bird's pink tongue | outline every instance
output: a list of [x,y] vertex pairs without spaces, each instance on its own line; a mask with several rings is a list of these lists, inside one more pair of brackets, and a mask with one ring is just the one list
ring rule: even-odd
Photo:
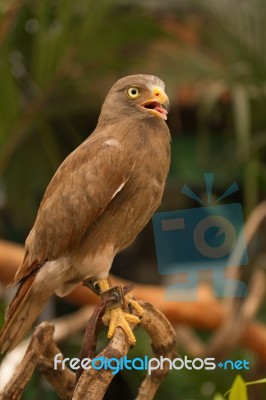
[[164,115],[164,116],[166,120],[167,116],[168,113],[166,109],[159,105],[157,105],[154,109],[158,112]]

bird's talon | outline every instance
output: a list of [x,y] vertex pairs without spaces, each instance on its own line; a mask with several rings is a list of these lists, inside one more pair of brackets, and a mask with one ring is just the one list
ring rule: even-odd
[[103,300],[106,304],[106,310],[104,315],[102,318],[104,325],[109,326],[107,335],[108,339],[112,338],[117,327],[121,327],[123,329],[129,343],[129,344],[134,345],[136,341],[135,337],[132,331],[133,327],[140,324],[140,318],[143,314],[143,310],[137,301],[133,299],[129,292],[131,290],[131,286],[126,287],[124,288],[120,285],[109,288],[107,279],[102,281],[99,281],[101,292],[101,296]]
[[129,310],[132,315],[134,310],[135,312],[139,318],[143,316],[144,312],[143,308],[140,305],[137,301],[132,298],[127,298],[127,296],[125,296],[125,300],[129,309]]
[[129,323],[133,323],[135,325],[139,323],[139,319],[137,316],[124,312],[121,307],[118,307],[107,310],[107,315],[105,314],[102,319],[104,323],[109,322],[109,328],[107,336],[110,340],[113,337],[115,330],[117,327],[121,327],[124,331],[130,344],[135,344],[136,340]]
[[129,301],[128,305],[130,313],[131,314],[133,314],[133,307],[131,303]]

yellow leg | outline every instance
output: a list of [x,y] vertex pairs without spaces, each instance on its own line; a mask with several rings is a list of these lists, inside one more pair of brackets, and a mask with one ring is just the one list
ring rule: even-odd
[[97,282],[100,290],[100,293],[104,292],[110,288],[108,280],[101,280]]
[[[138,315],[134,315],[127,312],[122,309],[121,305],[111,309],[107,309],[102,319],[104,324],[109,326],[109,328],[107,336],[109,339],[113,337],[116,327],[121,327],[124,331],[130,343],[130,344],[134,345],[136,343],[136,339],[129,324],[130,322],[134,325],[139,324],[140,320],[139,316],[143,316],[143,310],[141,306],[128,294],[124,296],[125,302],[129,309],[133,308]],[[101,293],[102,293],[110,289],[109,284],[107,280],[102,280],[97,282]]]

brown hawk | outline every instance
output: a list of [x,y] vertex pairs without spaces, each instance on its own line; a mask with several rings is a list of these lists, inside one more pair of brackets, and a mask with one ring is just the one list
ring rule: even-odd
[[[1,333],[0,344],[2,351],[14,348],[31,326],[48,299],[54,292],[60,296],[65,296],[77,285],[93,275],[98,281],[98,288],[101,293],[109,289],[107,278],[115,255],[130,245],[149,220],[161,201],[170,162],[170,134],[166,122],[169,103],[164,84],[159,78],[149,75],[131,75],[118,80],[112,87],[103,104],[96,129],[84,142],[67,157],[58,169],[48,186],[40,205],[34,225],[26,240],[24,259],[15,276],[14,283],[19,285],[17,292],[6,314],[6,321]],[[107,311],[105,320],[109,322],[108,338],[112,337],[116,326],[121,326],[125,331],[130,342],[134,343],[135,339],[128,322],[137,323],[142,310],[135,301],[131,300],[137,315],[128,313],[120,306]]]

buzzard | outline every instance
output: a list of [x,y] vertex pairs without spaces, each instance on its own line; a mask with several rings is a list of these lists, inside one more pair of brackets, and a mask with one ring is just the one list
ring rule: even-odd
[[[128,76],[118,80],[111,88],[102,106],[97,126],[91,135],[64,160],[49,183],[40,205],[34,225],[26,240],[24,259],[14,278],[14,284],[18,285],[18,289],[7,311],[5,324],[1,332],[0,345],[2,352],[15,347],[31,326],[52,293],[65,297],[76,286],[92,277],[100,294],[110,290],[108,275],[115,255],[130,245],[148,222],[154,212],[160,204],[170,163],[170,134],[166,122],[169,103],[164,84],[157,76],[139,74]],[[107,310],[103,320],[109,324],[108,338],[112,337],[116,326],[122,326],[130,343],[135,344],[135,338],[128,322],[137,323],[142,312],[141,306],[126,294],[124,304],[131,304],[132,314],[121,304]]]

